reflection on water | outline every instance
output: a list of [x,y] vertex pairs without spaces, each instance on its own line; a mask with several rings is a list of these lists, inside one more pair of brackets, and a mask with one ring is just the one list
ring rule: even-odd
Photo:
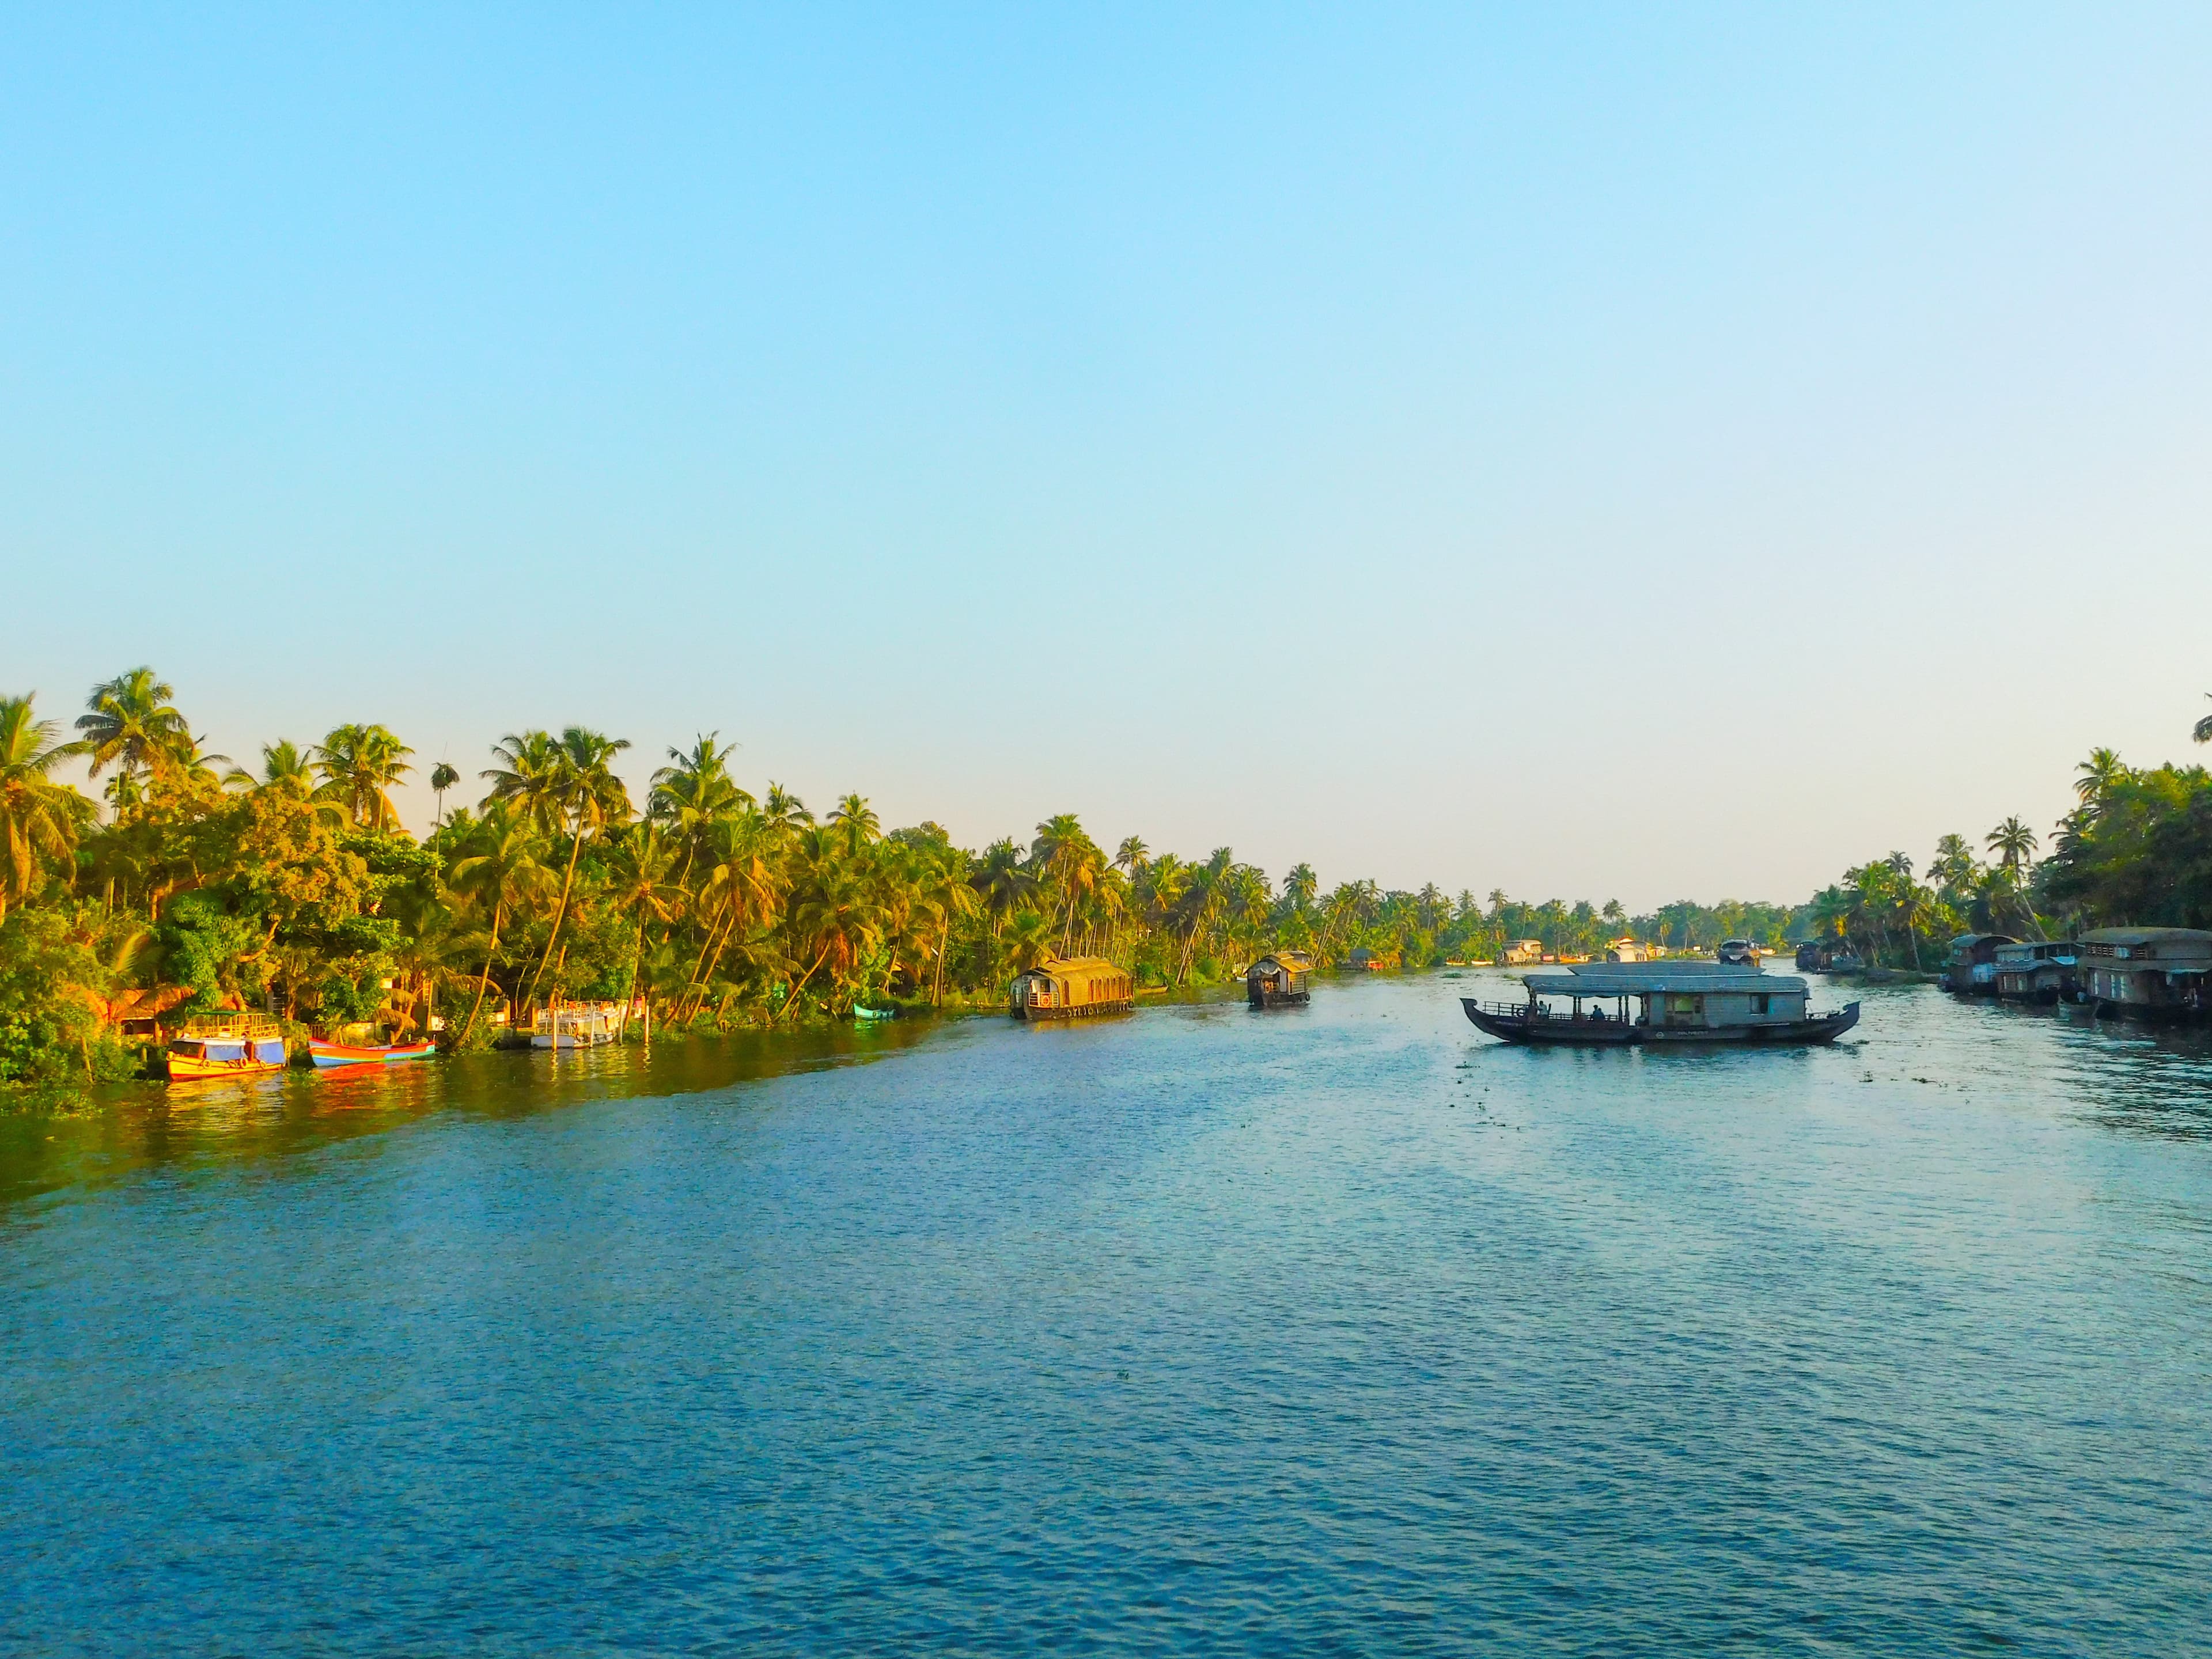
[[0,1148],[0,1648],[41,1651],[1276,1651],[2187,1653],[2212,1646],[2203,1583],[2212,1564],[2212,1043],[2049,1012],[1959,1004],[1924,988],[1822,988],[1815,1004],[1859,997],[1864,1020],[1835,1048],[1693,1054],[1510,1048],[1473,1032],[1455,999],[1515,994],[1496,975],[1323,981],[1310,1008],[1255,1014],[1222,996],[1065,1028],[975,1019],[465,1061],[130,1095],[85,1119],[5,1126]]
[[209,1160],[283,1158],[445,1111],[501,1117],[558,1109],[586,1101],[693,1094],[787,1073],[872,1060],[914,1045],[941,1027],[922,1019],[708,1037],[659,1038],[647,1047],[617,1045],[577,1052],[491,1051],[454,1059],[320,1072],[301,1069],[180,1085],[134,1084],[106,1091],[101,1110],[56,1119],[0,1117],[0,1204],[53,1188]]

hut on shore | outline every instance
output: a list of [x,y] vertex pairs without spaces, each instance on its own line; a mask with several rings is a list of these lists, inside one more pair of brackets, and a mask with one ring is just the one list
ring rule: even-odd
[[1510,942],[1504,951],[1502,960],[1508,966],[1540,963],[1545,955],[1542,940],[1536,939],[1524,939]]
[[1255,1008],[1300,1006],[1310,1002],[1312,963],[1309,953],[1300,951],[1285,951],[1261,957],[1249,968],[1245,976],[1249,1006]]
[[2204,1018],[2212,1009],[2212,931],[2176,927],[2104,928],[2082,934],[2077,942],[2077,972],[2084,994],[2100,1010],[2154,1019]]
[[1094,957],[1063,959],[1050,958],[1014,977],[1010,988],[1010,1014],[1027,1021],[1083,1018],[1130,1011],[1134,1006],[1134,987],[1131,975],[1108,960]]

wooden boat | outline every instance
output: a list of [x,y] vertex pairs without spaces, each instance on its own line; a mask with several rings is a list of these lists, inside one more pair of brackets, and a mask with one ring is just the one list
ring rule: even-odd
[[1717,963],[1592,964],[1573,973],[1525,975],[1528,995],[1525,1004],[1484,1004],[1473,998],[1462,999],[1463,1011],[1478,1029],[1507,1042],[1535,1045],[1584,1046],[1796,1045],[1831,1042],[1858,1023],[1860,1004],[1820,1014],[1808,1010],[1805,982],[1801,979]]
[[360,1066],[389,1064],[425,1059],[435,1054],[435,1044],[428,1041],[397,1045],[348,1045],[311,1037],[308,1046],[314,1067],[325,1070]]
[[887,1020],[897,1018],[899,1011],[896,1007],[884,1008],[874,1008],[855,1004],[853,1009],[853,1017],[856,1022],[865,1022]]
[[1248,969],[1245,976],[1249,1006],[1257,1009],[1304,1006],[1310,1001],[1311,959],[1305,951],[1285,951],[1261,957]]
[[244,1012],[222,1012],[188,1017],[179,1034],[168,1043],[165,1057],[168,1080],[174,1083],[247,1075],[280,1070],[288,1063],[288,1049],[278,1023],[270,1015]]

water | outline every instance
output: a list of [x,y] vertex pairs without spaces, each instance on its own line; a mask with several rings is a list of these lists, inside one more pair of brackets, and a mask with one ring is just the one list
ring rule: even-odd
[[1502,983],[1443,976],[1322,985],[1311,1010],[1260,1015],[1218,1003],[1060,1030],[980,1020],[586,1056],[490,1056],[381,1079],[290,1078],[0,1133],[0,1646],[22,1652],[1620,1652],[2177,1654],[2212,1650],[2212,1053],[2203,1043],[1876,988],[1860,1030],[1833,1050],[1727,1054],[1532,1052],[1495,1046],[1465,1025],[1453,998]]

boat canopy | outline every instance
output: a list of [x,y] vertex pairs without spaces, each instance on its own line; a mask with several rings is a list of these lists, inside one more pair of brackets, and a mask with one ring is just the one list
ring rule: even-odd
[[1681,964],[1694,969],[1685,973],[1677,964],[1601,964],[1588,971],[1526,975],[1525,984],[1536,995],[1607,998],[1661,994],[1776,994],[1802,997],[1807,994],[1807,982],[1801,978],[1748,969],[1714,971],[1711,964]]

